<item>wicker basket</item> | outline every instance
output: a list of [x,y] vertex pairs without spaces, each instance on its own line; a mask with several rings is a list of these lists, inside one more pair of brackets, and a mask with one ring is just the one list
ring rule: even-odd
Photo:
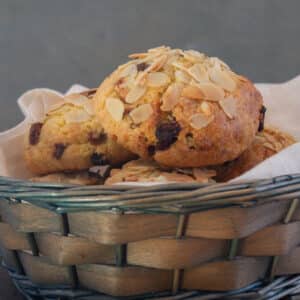
[[300,207],[298,199],[300,195],[300,175],[278,177],[270,180],[240,184],[174,184],[145,187],[121,186],[100,186],[80,187],[55,184],[36,183],[0,178],[0,239],[3,262],[17,287],[29,299],[112,299],[121,296],[137,299],[153,298],[182,299],[281,299],[289,294],[292,299],[300,299],[295,296],[300,289],[300,240]]

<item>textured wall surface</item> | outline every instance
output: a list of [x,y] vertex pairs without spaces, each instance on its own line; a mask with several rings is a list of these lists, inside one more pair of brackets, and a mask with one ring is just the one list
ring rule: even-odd
[[300,0],[253,0],[249,1],[233,0],[112,0],[53,0],[49,1],[29,0],[0,0],[0,89],[1,93],[0,130],[10,127],[23,118],[15,103],[17,97],[27,89],[37,87],[49,87],[63,91],[73,83],[79,82],[92,87],[97,86],[104,76],[125,60],[128,53],[163,44],[184,48],[194,48],[222,58],[239,72],[247,75],[255,81],[263,81],[278,82],[286,80],[300,73],[300,23],[299,18]]

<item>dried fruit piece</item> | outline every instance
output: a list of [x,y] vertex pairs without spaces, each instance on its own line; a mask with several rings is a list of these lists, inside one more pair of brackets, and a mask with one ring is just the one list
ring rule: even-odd
[[106,107],[107,110],[115,121],[121,121],[123,117],[124,111],[124,105],[120,99],[111,97],[109,98],[107,98],[105,103]]
[[190,85],[183,88],[181,96],[187,98],[192,99],[201,100],[205,98],[205,95],[199,87]]
[[220,86],[227,91],[232,92],[234,91],[236,87],[236,83],[228,73],[228,72],[222,70],[218,67],[214,67],[214,68],[209,69],[209,76],[212,81]]
[[196,86],[199,87],[204,94],[204,98],[207,100],[212,101],[219,101],[223,99],[225,94],[222,88],[212,83],[200,83]]
[[66,145],[62,143],[58,143],[54,144],[54,146],[53,157],[58,160],[61,159],[62,156],[67,146],[68,145]]
[[160,107],[162,111],[171,111],[176,105],[180,100],[180,98],[182,90],[182,84],[178,83],[173,83],[173,84],[169,86],[164,94],[163,93],[162,99],[162,103],[161,107]]
[[187,73],[180,70],[175,70],[175,73],[174,73],[176,81],[181,82],[187,84],[189,83],[191,79],[189,75]]
[[264,122],[266,110],[266,107],[264,106],[262,106],[260,111],[259,120],[259,125],[258,130],[259,132],[264,130]]
[[152,156],[155,154],[155,146],[154,145],[150,145],[149,147],[148,145],[147,151],[148,149],[148,153],[151,157]]
[[137,64],[137,70],[138,72],[143,71],[149,67],[149,64],[144,62]]
[[158,141],[157,140],[156,149],[159,150],[164,150],[168,149],[171,145],[177,141],[178,136],[181,129],[181,126],[175,121],[170,121],[166,122],[163,122],[159,124],[158,125],[155,132],[155,135]]
[[151,87],[158,87],[167,85],[169,83],[170,79],[168,75],[162,72],[152,72],[154,73],[149,73],[147,79],[147,85]]
[[139,100],[145,93],[146,91],[146,87],[140,86],[141,85],[136,85],[131,89],[125,98],[125,102],[130,104],[135,102]]
[[237,108],[236,99],[231,97],[229,97],[220,101],[219,103],[226,115],[231,119],[233,119],[237,114]]
[[152,115],[153,111],[151,104],[142,104],[130,112],[129,114],[135,124],[139,124],[144,121],[145,121]]
[[198,113],[191,116],[189,121],[191,126],[196,129],[201,129],[207,126],[214,120],[214,116],[208,116],[204,114],[200,113]]
[[34,145],[38,144],[40,136],[43,123],[35,123],[31,125],[29,133],[29,143],[30,145]]
[[85,110],[78,110],[80,109],[72,111],[67,112],[64,114],[64,118],[67,124],[68,123],[80,123],[88,121],[91,117],[90,113],[89,115]]
[[193,66],[189,68],[189,74],[198,82],[208,82],[209,80],[208,74],[204,66],[200,64],[194,64]]
[[98,133],[94,132],[90,132],[89,135],[88,139],[91,144],[94,145],[98,145],[103,143],[107,140],[107,136],[104,132]]
[[106,156],[100,153],[96,153],[96,152],[92,154],[90,160],[91,158],[91,163],[94,165],[108,165],[109,163],[108,159],[105,157]]

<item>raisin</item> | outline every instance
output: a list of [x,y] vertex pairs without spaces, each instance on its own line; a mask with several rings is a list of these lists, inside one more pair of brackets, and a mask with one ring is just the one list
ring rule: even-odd
[[143,63],[137,64],[137,70],[139,71],[143,71],[148,68],[149,64],[148,64],[144,62]]
[[155,154],[155,146],[154,145],[150,145],[149,147],[148,145],[147,151],[148,149],[148,153],[151,157],[152,156]]
[[35,123],[31,125],[30,129],[29,138],[29,142],[31,145],[35,145],[38,144],[41,132],[41,131],[43,124],[41,123]]
[[156,147],[157,150],[164,150],[170,147],[170,145],[171,145],[177,141],[177,138],[179,133],[181,129],[180,125],[175,121],[167,121],[169,122],[164,122],[160,123],[156,129],[156,130],[155,134],[158,140]]
[[93,145],[98,145],[105,142],[107,139],[107,135],[104,133],[103,132],[99,134],[99,133],[90,132],[89,135],[89,139],[88,137],[89,142]]
[[260,110],[259,120],[259,124],[258,131],[259,132],[264,130],[264,122],[266,110],[266,107],[264,106],[262,106]]
[[90,159],[91,159],[92,164],[95,165],[105,165],[109,164],[109,162],[107,158],[105,157],[106,156],[100,153],[96,153],[96,152],[92,154]]
[[67,146],[68,145],[66,145],[62,143],[57,143],[54,145],[54,149],[53,154],[54,158],[58,160],[61,159],[62,156]]

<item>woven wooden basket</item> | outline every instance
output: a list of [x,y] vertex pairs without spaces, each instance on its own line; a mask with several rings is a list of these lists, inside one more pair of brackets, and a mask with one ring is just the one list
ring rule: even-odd
[[37,183],[0,178],[0,241],[4,264],[19,290],[29,299],[112,299],[123,296],[135,299],[155,298],[180,299],[281,299],[288,294],[293,299],[300,299],[295,296],[300,289],[300,240],[300,207],[298,199],[300,195],[300,175],[278,177],[271,180],[234,184],[174,184],[145,187],[121,186],[96,186],[82,187],[67,185]]

